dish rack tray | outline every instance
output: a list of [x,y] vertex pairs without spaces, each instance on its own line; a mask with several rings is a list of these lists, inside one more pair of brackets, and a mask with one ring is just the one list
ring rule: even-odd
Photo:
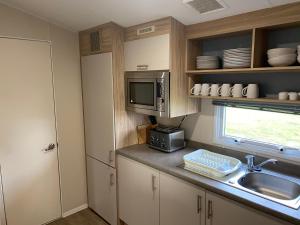
[[208,151],[204,149],[200,149],[188,154],[183,157],[184,161],[184,168],[193,172],[208,176],[219,177],[225,177],[225,176],[234,172],[239,169],[242,164],[241,161],[235,158],[215,153]]

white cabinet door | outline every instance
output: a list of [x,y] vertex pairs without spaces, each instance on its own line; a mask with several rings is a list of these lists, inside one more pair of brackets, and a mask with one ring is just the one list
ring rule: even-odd
[[114,168],[110,167],[99,161],[88,156],[87,157],[87,169],[88,191],[88,203],[90,208],[92,209],[108,222],[112,225],[117,225],[117,213],[116,190],[116,172]]
[[117,167],[118,171],[119,213],[120,219],[129,225],[159,225],[159,172],[151,168],[144,165],[118,155],[118,163]]
[[[56,133],[53,94],[51,62],[51,48],[49,42],[32,41],[12,39],[0,38],[0,101],[1,105],[0,112],[0,160],[2,175],[4,198],[6,217],[9,225],[41,225],[57,218],[61,216],[60,196],[57,153],[56,144]],[[43,151],[53,142],[54,147],[48,151]]]
[[281,225],[288,224],[268,216],[260,212],[242,205],[230,200],[209,192],[206,192],[206,216],[207,218],[206,225],[227,225],[225,224],[232,225]]
[[205,225],[205,192],[194,186],[179,179],[169,175],[160,172],[160,225],[181,225],[185,224],[192,225]]
[[86,150],[87,154],[103,162],[112,166],[115,166],[114,157],[115,144],[114,131],[114,114],[113,91],[112,61],[112,53],[103,53],[105,54],[100,54],[82,57],[82,78],[84,110],[85,130]]
[[169,70],[170,66],[169,67],[170,57],[170,38],[168,33],[163,35],[155,36],[126,42],[124,47],[125,55],[125,71],[136,71],[138,65],[144,65],[148,66],[148,70]]

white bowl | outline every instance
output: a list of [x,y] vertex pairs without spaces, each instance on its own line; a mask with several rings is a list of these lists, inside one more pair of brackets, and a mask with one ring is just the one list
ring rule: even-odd
[[275,49],[271,49],[267,51],[268,57],[271,58],[285,55],[294,54],[296,50],[297,49],[291,48],[273,48]]
[[295,63],[297,58],[296,54],[290,54],[288,55],[284,55],[276,57],[270,58],[269,57],[268,63],[272,66],[276,67],[281,66],[289,66]]

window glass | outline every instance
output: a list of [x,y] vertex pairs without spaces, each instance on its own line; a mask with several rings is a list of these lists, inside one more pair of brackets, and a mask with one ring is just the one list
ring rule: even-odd
[[233,137],[251,140],[264,143],[300,149],[300,115],[288,114],[281,113],[247,109],[227,107],[224,107],[223,120],[221,120],[223,123],[223,127],[222,127],[225,137]]

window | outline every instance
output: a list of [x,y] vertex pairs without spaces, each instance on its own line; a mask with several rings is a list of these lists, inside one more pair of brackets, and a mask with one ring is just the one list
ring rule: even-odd
[[236,146],[257,152],[260,151],[267,151],[284,155],[300,156],[300,115],[249,109],[224,106],[218,106],[217,110],[216,137],[218,143]]

